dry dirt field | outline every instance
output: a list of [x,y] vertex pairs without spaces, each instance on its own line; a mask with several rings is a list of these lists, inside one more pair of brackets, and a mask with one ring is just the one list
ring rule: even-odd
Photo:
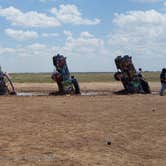
[[[161,97],[156,93],[148,95],[143,95],[139,94],[133,95],[114,95],[113,91],[121,89],[121,85],[116,83],[82,83],[80,88],[84,91],[107,91],[108,95],[88,96],[33,96],[29,97],[17,96],[10,96],[0,97],[0,166],[166,166],[166,96]],[[54,84],[16,84],[18,92],[46,92],[54,90]],[[151,83],[152,91],[157,92],[160,87],[160,83]]]

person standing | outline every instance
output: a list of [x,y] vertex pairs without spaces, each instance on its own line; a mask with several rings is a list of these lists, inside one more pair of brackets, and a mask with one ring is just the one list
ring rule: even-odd
[[139,78],[144,78],[142,68],[139,68],[138,70],[138,74],[137,72]]
[[163,68],[161,74],[160,75],[161,87],[160,92],[160,96],[163,96],[164,92],[164,91],[166,88],[166,68]]

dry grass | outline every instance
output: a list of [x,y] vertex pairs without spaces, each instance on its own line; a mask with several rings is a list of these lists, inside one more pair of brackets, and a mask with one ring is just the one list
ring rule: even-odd
[[[18,73],[19,74],[13,73],[15,74],[11,74],[13,78],[13,81],[19,83],[50,83],[52,82],[51,77],[51,73]],[[71,75],[74,75],[79,81],[80,82],[111,82],[115,82],[114,75],[115,74],[111,72],[109,73],[71,73]],[[148,81],[156,82],[159,82],[159,78],[160,74],[159,72],[145,72],[143,73],[145,77]]]

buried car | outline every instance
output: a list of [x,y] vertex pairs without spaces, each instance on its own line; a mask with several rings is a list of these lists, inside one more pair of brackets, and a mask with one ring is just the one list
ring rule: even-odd
[[58,92],[56,93],[50,93],[53,94],[62,94],[60,95],[67,94],[80,94],[80,88],[78,82],[76,78],[73,77],[75,76],[70,76],[70,74],[67,64],[66,59],[67,58],[62,55],[58,54],[57,55],[53,57],[53,65],[55,66],[55,70],[52,75],[51,78],[57,83],[58,87]]
[[118,92],[121,93],[147,93],[145,94],[151,93],[150,88],[148,83],[143,76],[139,73],[137,73],[137,72],[132,61],[132,57],[127,55],[123,56],[119,56],[115,58],[115,63],[118,70],[114,75],[114,77],[116,80],[121,81],[124,87],[124,90]]
[[0,95],[16,95],[16,93],[13,83],[9,74],[5,73],[1,70],[1,66],[0,69]]

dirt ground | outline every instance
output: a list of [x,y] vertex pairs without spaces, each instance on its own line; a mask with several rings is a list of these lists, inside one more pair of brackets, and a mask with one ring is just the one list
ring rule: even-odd
[[[84,91],[109,91],[108,95],[90,96],[33,96],[29,97],[17,96],[10,96],[0,97],[0,166],[166,166],[166,96],[160,97],[158,91],[160,87],[160,83],[151,83],[153,94],[147,95],[135,94],[137,95],[114,95],[113,91],[122,89],[121,85],[116,83],[82,83],[80,88]],[[54,90],[54,84],[16,84],[18,92],[48,92]]]

